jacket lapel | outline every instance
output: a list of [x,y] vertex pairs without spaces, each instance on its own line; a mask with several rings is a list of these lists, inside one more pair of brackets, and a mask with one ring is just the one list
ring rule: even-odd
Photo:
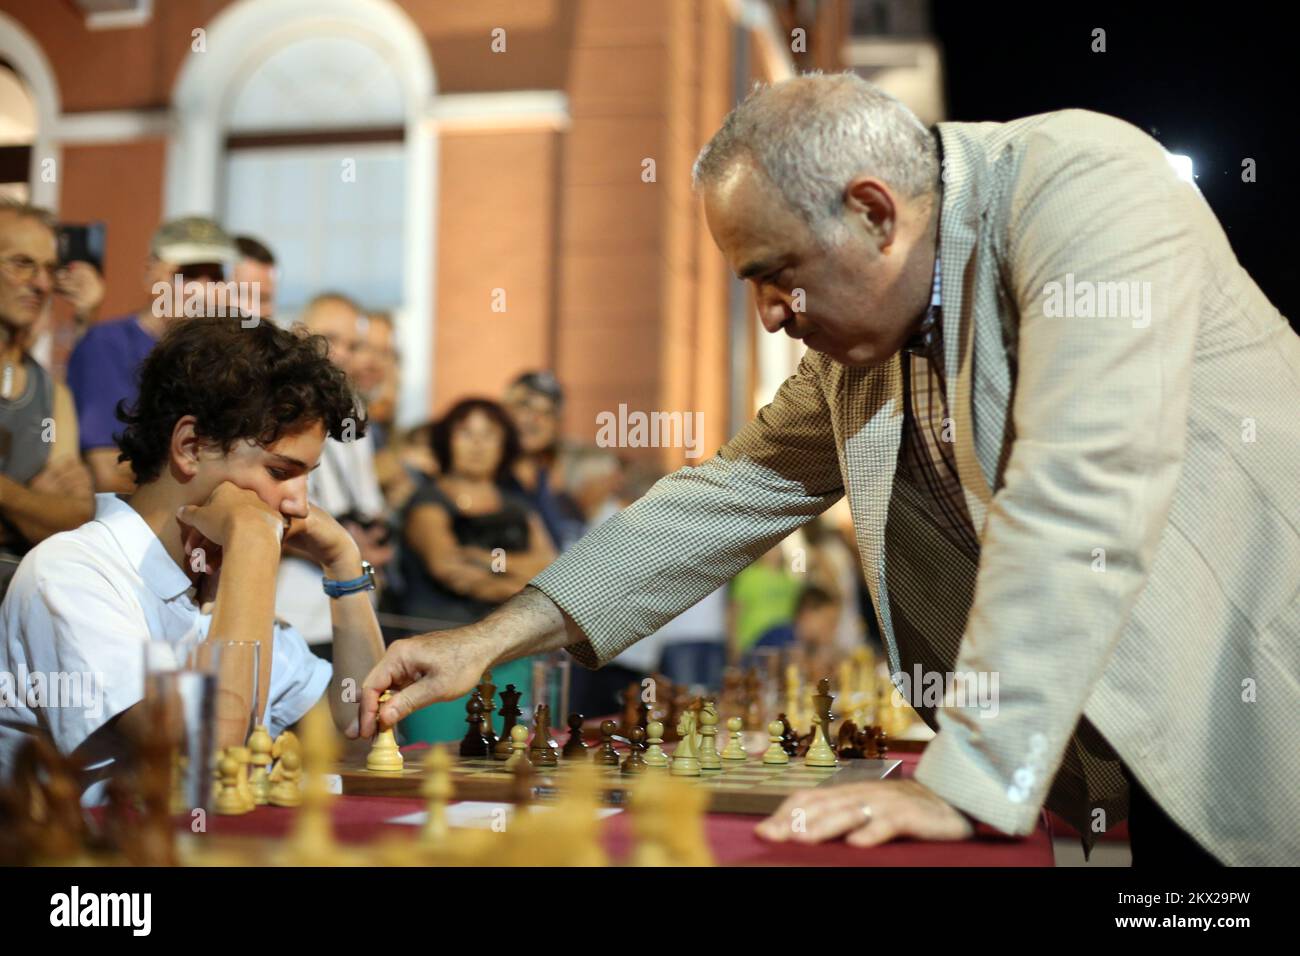
[[831,407],[835,408],[842,470],[866,582],[894,670],[899,667],[885,581],[885,528],[904,420],[901,367],[897,356],[877,370],[832,365],[835,377]]

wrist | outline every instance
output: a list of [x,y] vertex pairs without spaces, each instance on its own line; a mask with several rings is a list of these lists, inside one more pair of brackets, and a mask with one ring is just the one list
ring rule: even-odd
[[351,555],[344,555],[328,561],[322,562],[322,571],[325,577],[333,581],[347,581],[355,579],[363,575],[364,571],[359,551],[358,549]]
[[278,551],[283,537],[283,525],[271,516],[255,513],[240,517],[236,516],[232,520],[227,542],[222,543],[233,551],[238,547],[272,548]]

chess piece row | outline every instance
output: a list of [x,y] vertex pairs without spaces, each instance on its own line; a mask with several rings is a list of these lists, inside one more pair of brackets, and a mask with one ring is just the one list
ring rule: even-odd
[[286,731],[273,741],[265,727],[259,724],[254,729],[246,745],[227,747],[217,753],[214,768],[213,808],[220,815],[239,815],[250,812],[257,806],[268,805],[296,808],[301,802],[302,761],[299,740],[292,731]]

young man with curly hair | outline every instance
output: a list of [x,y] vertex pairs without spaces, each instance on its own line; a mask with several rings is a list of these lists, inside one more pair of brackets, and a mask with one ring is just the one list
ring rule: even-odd
[[[139,396],[132,409],[117,408],[126,428],[116,440],[138,486],[133,495],[98,494],[94,520],[42,542],[23,559],[0,611],[0,678],[15,674],[0,713],[0,779],[7,777],[26,734],[43,729],[64,753],[74,753],[87,767],[85,802],[98,800],[110,768],[150,731],[142,709],[144,645],[149,642],[171,643],[182,658],[202,641],[257,640],[261,643],[258,712],[273,735],[298,721],[326,691],[334,720],[342,730],[355,717],[343,681],[359,682],[383,653],[381,633],[366,593],[374,581],[347,532],[307,500],[307,475],[316,464],[327,435],[338,437],[363,432],[365,424],[344,376],[328,359],[325,339],[285,331],[268,322],[249,329],[226,318],[199,318],[170,329],[141,367]],[[311,654],[297,630],[274,617],[276,570],[282,554],[291,551],[320,565],[331,606],[336,651],[333,666]],[[93,692],[72,703],[32,692],[37,677],[80,675]]]

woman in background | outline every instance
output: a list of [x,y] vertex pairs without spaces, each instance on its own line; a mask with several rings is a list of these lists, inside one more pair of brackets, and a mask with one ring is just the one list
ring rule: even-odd
[[[548,535],[532,505],[504,484],[520,451],[518,437],[512,420],[501,406],[487,399],[465,399],[453,406],[433,428],[431,442],[440,472],[412,495],[404,512],[402,560],[405,589],[401,609],[406,616],[430,619],[434,628],[459,626],[479,620],[519,590],[555,557]],[[433,742],[458,739],[466,733],[464,700],[427,707],[404,721],[403,729],[408,738]],[[531,663],[526,658],[504,666],[492,675],[498,689],[511,682],[528,694]]]

